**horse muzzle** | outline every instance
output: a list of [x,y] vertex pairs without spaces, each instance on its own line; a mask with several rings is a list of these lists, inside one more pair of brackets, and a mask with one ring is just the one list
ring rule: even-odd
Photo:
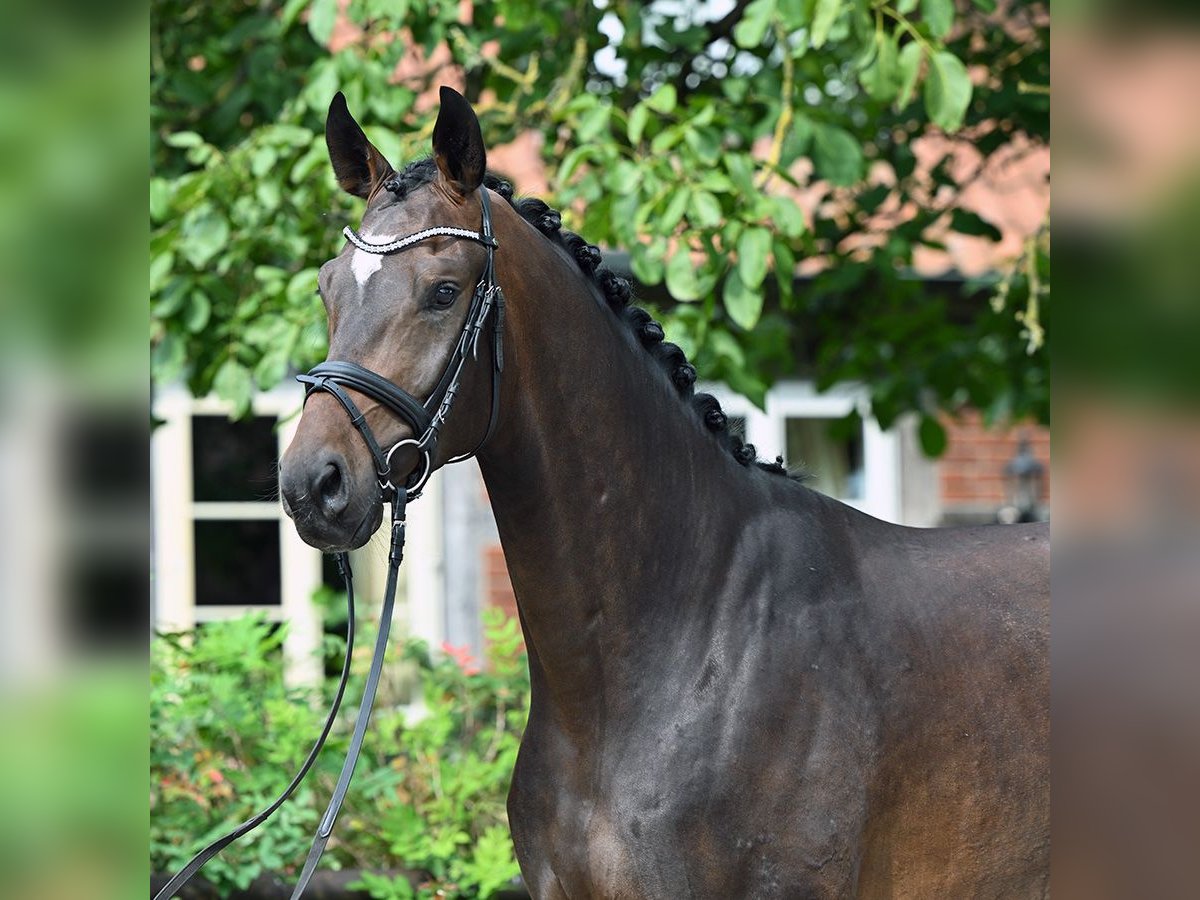
[[331,450],[323,449],[306,459],[289,453],[281,460],[279,486],[284,510],[293,520],[299,536],[307,543],[325,552],[337,552],[355,549],[365,544],[382,522],[381,490],[376,480],[368,474],[355,475],[348,461],[340,454]]

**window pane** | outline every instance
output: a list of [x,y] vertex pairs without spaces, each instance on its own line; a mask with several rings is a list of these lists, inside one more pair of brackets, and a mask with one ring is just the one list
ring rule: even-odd
[[275,431],[276,420],[272,417],[254,417],[234,422],[223,416],[194,416],[193,421],[193,458],[194,500],[204,502],[273,501],[277,498],[276,472],[278,447]]
[[801,468],[810,475],[808,483],[818,491],[840,499],[861,500],[865,495],[862,434],[861,425],[857,426],[850,437],[834,436],[829,429],[836,423],[842,425],[841,420],[816,418],[787,418],[786,423],[786,460],[788,466]]
[[72,503],[95,504],[115,504],[124,509],[136,506],[144,509],[148,501],[146,474],[149,466],[149,447],[143,410],[104,408],[74,411],[65,426],[61,441],[65,465],[65,483]]
[[281,601],[280,571],[279,524],[277,520],[201,520],[195,522],[195,548],[196,604],[201,605],[279,605]]

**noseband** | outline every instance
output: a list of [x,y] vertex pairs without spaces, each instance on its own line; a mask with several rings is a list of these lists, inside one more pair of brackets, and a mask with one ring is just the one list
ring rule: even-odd
[[[391,458],[400,447],[413,446],[420,456],[420,463],[403,485],[409,500],[418,497],[431,473],[441,431],[460,388],[460,381],[468,356],[478,358],[479,343],[489,316],[495,310],[492,326],[493,338],[492,398],[489,424],[483,437],[471,451],[447,460],[454,463],[472,457],[493,434],[497,423],[503,355],[504,296],[495,278],[494,255],[498,244],[494,236],[487,188],[479,187],[482,215],[480,232],[449,226],[432,227],[387,243],[370,243],[347,225],[343,233],[355,247],[370,254],[385,255],[401,252],[433,237],[445,236],[475,241],[486,247],[486,265],[473,293],[468,313],[457,343],[433,391],[424,403],[382,376],[356,363],[345,361],[325,361],[296,379],[306,385],[306,399],[319,390],[328,392],[338,400],[365,441],[373,459],[383,499],[387,499],[392,490]],[[384,452],[364,417],[344,388],[364,393],[411,427],[414,437],[403,439]]]
[[[494,253],[498,245],[494,237],[487,189],[480,187],[482,219],[480,232],[446,226],[429,228],[389,243],[370,243],[348,226],[343,233],[356,248],[379,256],[400,252],[430,238],[444,236],[473,240],[487,248],[486,266],[474,291],[463,329],[439,380],[430,396],[423,403],[381,375],[350,361],[325,361],[297,379],[306,385],[305,400],[318,390],[332,394],[346,411],[372,455],[380,488],[380,500],[391,503],[391,544],[388,559],[388,571],[377,639],[346,756],[337,782],[291,896],[295,900],[303,894],[322,855],[347,792],[360,753],[385,658],[406,527],[405,512],[407,502],[418,497],[430,475],[440,435],[460,387],[460,380],[468,357],[477,358],[479,343],[486,323],[493,310],[493,355],[491,412],[486,433],[471,451],[447,460],[453,463],[472,457],[494,433],[498,416],[505,298],[495,278]],[[354,638],[355,613],[352,574],[346,553],[338,553],[337,562],[347,586],[348,623],[346,655],[337,692],[322,731],[296,775],[275,802],[201,850],[155,894],[154,900],[166,900],[176,894],[209,859],[240,837],[262,824],[290,797],[311,768],[335,722],[349,677]],[[368,396],[410,426],[415,436],[400,440],[384,452],[362,413],[347,392],[347,388]],[[392,485],[391,458],[400,447],[413,446],[420,456],[420,464],[401,486]]]

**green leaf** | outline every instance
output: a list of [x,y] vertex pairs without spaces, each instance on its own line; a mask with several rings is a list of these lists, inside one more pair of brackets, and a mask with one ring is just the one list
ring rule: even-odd
[[780,302],[785,309],[790,309],[794,296],[794,277],[796,265],[795,257],[786,241],[776,239],[773,244],[774,264],[774,273],[779,292]]
[[251,172],[257,178],[261,178],[269,172],[274,166],[278,158],[277,152],[272,146],[258,147],[253,153],[251,157]]
[[900,87],[897,53],[897,39],[894,33],[890,35],[882,31],[876,33],[876,52],[874,60],[860,75],[860,80],[869,95],[880,102],[889,102],[895,97]]
[[925,108],[931,120],[945,131],[952,132],[961,127],[972,93],[972,87],[966,67],[955,55],[947,51],[939,51],[932,56],[925,82],[923,95]]
[[168,250],[159,254],[152,259],[149,269],[149,291],[152,296],[160,291],[166,283],[174,267],[175,257],[172,251]]
[[918,41],[912,41],[900,49],[897,61],[898,79],[900,84],[895,106],[898,110],[902,110],[911,102],[920,72],[921,63],[924,56],[923,46]]
[[261,206],[267,211],[274,211],[279,207],[282,197],[281,187],[276,180],[262,180],[255,185],[255,194]]
[[810,42],[812,47],[817,48],[823,46],[828,38],[829,33],[842,8],[842,0],[817,0],[814,12],[810,35]]
[[234,416],[241,416],[249,409],[253,388],[253,383],[250,371],[230,356],[222,363],[213,380],[213,389],[220,398],[232,404]]
[[687,188],[681,188],[674,191],[656,227],[660,234],[670,234],[682,218],[691,199],[691,190]]
[[676,125],[665,128],[657,134],[651,142],[650,147],[652,154],[661,154],[673,147],[680,139],[683,133],[680,127]]
[[797,204],[791,198],[782,196],[771,197],[772,210],[771,215],[772,220],[780,232],[791,239],[801,236],[806,231],[806,224],[803,212]]
[[758,48],[762,43],[770,26],[771,19],[775,12],[776,6],[776,0],[754,0],[745,9],[733,32],[735,43],[740,47],[747,49]]
[[922,16],[932,35],[937,38],[943,38],[950,30],[954,21],[954,7],[953,0],[920,0]]
[[190,288],[193,282],[188,278],[176,276],[169,281],[161,291],[153,307],[152,316],[158,319],[164,319],[174,315],[181,309],[188,296]]
[[561,161],[557,175],[557,179],[564,184],[570,183],[572,175],[581,164],[595,153],[595,148],[590,145],[583,145],[575,148],[568,152]]
[[677,93],[673,84],[665,83],[655,90],[644,102],[647,107],[661,114],[671,114],[676,107],[677,99]]
[[962,209],[957,208],[952,211],[950,228],[954,231],[963,234],[985,237],[992,241],[1000,241],[1003,237],[998,228],[975,213]]
[[611,106],[606,103],[602,103],[584,113],[581,117],[575,130],[577,140],[582,143],[592,141],[607,130],[611,113]]
[[813,161],[817,173],[835,185],[844,186],[854,184],[862,178],[863,170],[863,155],[861,146],[853,136],[843,128],[826,123],[814,122]]
[[182,131],[168,135],[163,141],[169,146],[179,148],[189,148],[197,146],[203,143],[203,138],[198,133],[191,131]]
[[286,289],[286,295],[294,302],[311,296],[316,292],[318,285],[318,269],[314,267],[309,267],[296,272],[289,280]]
[[680,246],[668,262],[665,273],[667,288],[673,298],[679,301],[695,301],[701,296],[701,287],[690,252],[686,246]]
[[744,194],[748,196],[758,193],[753,181],[754,164],[748,155],[738,152],[728,152],[723,157],[723,162],[735,187]]
[[287,374],[288,360],[286,353],[272,348],[263,356],[255,367],[254,378],[260,389],[267,390],[281,382]]
[[720,203],[716,196],[707,191],[697,190],[692,195],[688,215],[693,224],[702,228],[710,228],[721,224],[723,214]]
[[649,116],[649,108],[643,104],[639,103],[633,107],[629,115],[627,129],[627,134],[630,144],[635,146],[641,141]]
[[763,291],[761,285],[751,286],[746,284],[740,276],[740,264],[738,269],[730,272],[725,282],[723,299],[726,310],[733,322],[747,331],[753,329],[758,322],[763,308]]
[[211,303],[208,297],[203,291],[195,290],[189,296],[187,306],[183,316],[183,324],[186,330],[192,333],[198,333],[204,330],[209,320],[211,312]]
[[972,0],[973,5],[982,11],[989,14],[995,11],[997,7],[995,0]]
[[663,253],[661,245],[656,243],[646,244],[638,242],[632,245],[630,253],[630,261],[632,273],[642,284],[649,285],[657,284],[663,280],[664,274]]
[[180,242],[180,249],[189,262],[197,269],[203,269],[226,244],[229,236],[229,227],[225,217],[211,207],[200,207],[185,217]]
[[167,218],[172,194],[171,185],[163,178],[155,177],[150,180],[149,187],[149,212],[152,223],[161,223]]
[[748,227],[742,233],[737,242],[737,270],[741,279],[747,287],[758,289],[762,283],[769,268],[769,257],[772,240],[770,232],[766,228],[758,227]]
[[309,10],[308,29],[315,41],[325,47],[331,39],[337,16],[337,0],[314,0]]
[[919,425],[919,439],[925,455],[932,458],[940,457],[945,450],[947,443],[947,436],[944,428],[937,419],[929,415],[923,415]]

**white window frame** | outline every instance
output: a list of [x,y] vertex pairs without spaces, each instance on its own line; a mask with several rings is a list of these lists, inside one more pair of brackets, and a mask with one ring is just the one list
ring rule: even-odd
[[842,418],[857,408],[863,420],[864,493],[862,498],[835,498],[844,503],[878,518],[894,522],[900,518],[899,440],[895,432],[882,430],[870,413],[868,392],[860,386],[842,384],[819,394],[813,382],[805,380],[788,380],[779,383],[767,392],[765,410],[761,410],[750,401],[722,385],[702,385],[701,389],[712,393],[720,402],[727,415],[744,418],[746,425],[745,441],[754,445],[760,458],[771,460],[786,453],[786,420],[790,418]]
[[[193,398],[182,384],[161,386],[153,402],[153,415],[163,422],[152,433],[151,450],[154,574],[152,589],[155,628],[166,631],[193,629],[197,623],[230,619],[252,611],[263,613],[268,620],[288,622],[284,645],[286,678],[292,684],[316,684],[321,680],[323,665],[319,654],[323,633],[321,617],[311,598],[322,583],[322,554],[302,542],[278,501],[196,502],[192,477],[192,418],[201,415],[229,415],[229,405],[214,397]],[[194,524],[195,520],[276,520],[279,528],[280,570],[280,605],[196,606]],[[293,439],[304,392],[296,385],[284,383],[272,390],[254,395],[251,414],[277,419],[277,458]]]

